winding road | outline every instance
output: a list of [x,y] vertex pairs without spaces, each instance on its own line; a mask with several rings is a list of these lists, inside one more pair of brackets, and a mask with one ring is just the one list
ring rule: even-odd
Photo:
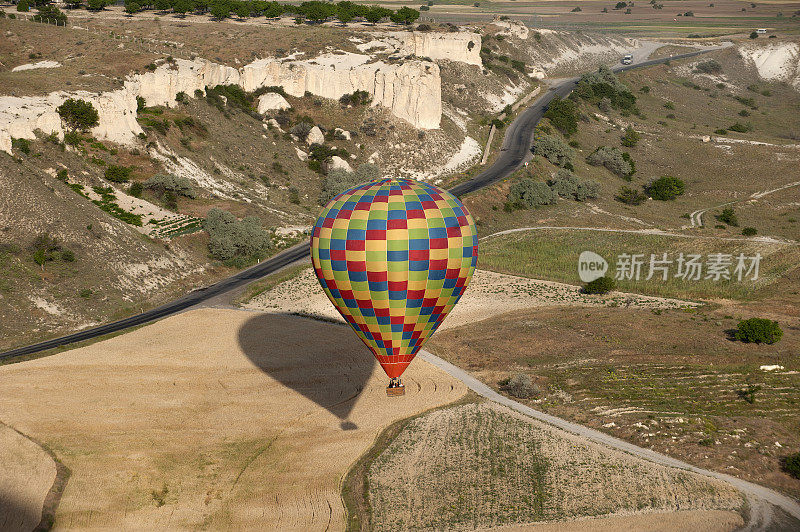
[[[84,330],[64,336],[13,349],[0,353],[0,360],[37,353],[77,342],[89,340],[151,322],[179,312],[241,287],[255,280],[262,278],[309,256],[309,247],[307,243],[300,243],[258,264],[212,285],[191,292],[169,303],[127,318]],[[475,177],[451,187],[450,192],[459,197],[486,187],[512,174],[532,156],[531,149],[535,127],[542,118],[554,96],[565,98],[576,87],[579,77],[558,81],[515,119],[506,129],[500,155],[491,166]],[[625,66],[618,64],[611,69],[617,72],[650,66],[677,59],[689,58],[731,45],[727,43],[721,46],[710,47],[682,54],[652,60],[642,59]]]

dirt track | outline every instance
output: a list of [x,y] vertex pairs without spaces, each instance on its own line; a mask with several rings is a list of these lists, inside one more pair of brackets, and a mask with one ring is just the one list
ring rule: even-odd
[[[72,472],[55,519],[57,528],[263,528],[306,530],[344,527],[344,513],[339,492],[340,479],[383,427],[394,421],[463,396],[466,386],[425,362],[414,363],[404,375],[408,394],[401,399],[385,397],[385,375],[348,328],[296,317],[204,308],[174,316],[139,330],[83,348],[29,362],[0,367],[4,391],[0,420],[49,445]],[[29,477],[19,511],[35,521],[55,472]]]

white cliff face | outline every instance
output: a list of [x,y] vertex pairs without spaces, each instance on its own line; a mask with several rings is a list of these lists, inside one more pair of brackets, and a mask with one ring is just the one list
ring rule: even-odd
[[55,92],[43,97],[22,97],[0,96],[0,150],[11,153],[11,137],[35,139],[35,129],[47,134],[55,133],[63,139],[64,130],[56,109],[66,98],[73,97],[90,101],[99,112],[99,125],[90,131],[95,138],[130,145],[142,131],[136,119],[137,97],[143,97],[148,105],[176,106],[176,94],[183,92],[189,97],[194,97],[196,91],[222,84],[237,84],[249,92],[265,86],[279,86],[292,96],[301,97],[307,92],[325,98],[336,99],[359,90],[365,91],[372,97],[372,105],[386,107],[396,116],[419,128],[434,129],[439,128],[441,115],[441,81],[438,65],[425,61],[412,61],[401,64],[367,63],[369,56],[356,54],[327,54],[312,60],[283,62],[273,59],[262,59],[245,66],[241,70],[200,59],[192,61],[179,59],[159,66],[155,71],[129,76],[122,89],[99,94]]
[[390,35],[401,42],[400,52],[404,54],[412,54],[418,57],[427,57],[433,60],[448,60],[461,62],[473,65],[483,66],[480,55],[481,43],[481,37],[478,33],[464,32],[441,33],[433,32],[395,32]]
[[740,55],[757,69],[760,77],[770,81],[786,81],[800,91],[800,45],[793,42],[787,42],[762,47],[756,46],[743,46],[739,51]]

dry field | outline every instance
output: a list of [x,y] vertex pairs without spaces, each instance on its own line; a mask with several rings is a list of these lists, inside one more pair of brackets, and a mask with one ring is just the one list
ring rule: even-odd
[[[463,327],[443,331],[434,336],[428,346],[431,351],[468,371],[497,390],[499,381],[517,373],[527,373],[542,390],[540,396],[526,400],[535,408],[577,422],[704,468],[723,472],[775,488],[796,498],[800,492],[800,482],[781,470],[780,459],[796,451],[800,443],[797,410],[800,400],[799,331],[793,319],[764,312],[754,315],[778,319],[785,333],[781,341],[773,345],[751,345],[728,339],[738,320],[755,314],[747,307],[657,312],[618,308],[543,308],[518,311]],[[758,387],[752,405],[740,393],[751,385]],[[773,371],[760,370],[760,366],[781,366]]]
[[[385,376],[365,348],[347,328],[295,317],[229,310],[206,309],[186,312],[116,338],[60,354],[0,368],[5,400],[0,405],[0,420],[48,446],[72,473],[55,517],[56,528],[265,528],[300,530],[344,527],[344,514],[338,486],[348,467],[367,449],[381,429],[396,420],[456,400],[465,393],[465,386],[419,360],[405,374],[408,394],[401,399],[385,397]],[[13,492],[25,494],[16,515],[34,522],[53,477],[52,464],[36,465],[37,475],[16,481],[18,465],[31,463],[21,446],[17,454],[0,456],[0,486],[13,485]]]
[[[676,510],[729,510],[709,530],[730,530],[743,523],[736,512],[742,506],[742,498],[736,491],[720,482],[659,466],[583,441],[490,403],[473,403],[431,412],[412,421],[373,463],[369,471],[370,500],[375,530],[422,529],[470,530],[478,528],[612,514]],[[678,529],[688,529],[701,523],[709,525],[702,514],[671,516]],[[636,526],[638,517],[629,518],[629,524]]]
[[[684,308],[693,305],[684,301],[630,294],[614,293],[604,296],[591,296],[582,294],[576,286],[502,274],[483,270],[476,270],[468,290],[443,324],[440,330],[469,324],[510,311],[538,307],[569,306],[591,307],[600,306],[622,306],[649,309]],[[249,309],[271,312],[306,315],[344,323],[339,314],[321,290],[312,269],[308,268],[296,272],[288,279],[240,304]]]

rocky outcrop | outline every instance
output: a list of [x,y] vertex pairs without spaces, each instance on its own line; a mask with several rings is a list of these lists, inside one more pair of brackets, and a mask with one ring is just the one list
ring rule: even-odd
[[291,106],[284,97],[277,93],[269,92],[258,97],[257,112],[262,115],[270,111],[277,110],[282,110],[291,108]]
[[435,60],[445,60],[456,61],[474,65],[482,66],[482,61],[480,56],[481,38],[480,34],[469,32],[450,32],[446,33],[430,32],[395,32],[390,35],[401,42],[400,50],[401,54],[410,54],[420,57],[425,57]]
[[765,46],[747,45],[740,47],[739,52],[742,57],[756,68],[761,78],[770,81],[786,81],[800,91],[800,45],[794,42],[784,42]]
[[11,138],[35,138],[34,131],[39,130],[45,134],[56,133],[61,139],[65,133],[55,109],[67,98],[74,97],[91,101],[98,111],[100,124],[90,131],[97,138],[130,145],[142,131],[136,120],[137,97],[143,97],[147,104],[174,107],[176,95],[181,92],[190,97],[207,88],[222,84],[237,84],[250,91],[269,86],[280,86],[289,94],[300,98],[307,92],[321,97],[335,99],[358,90],[365,91],[371,96],[373,105],[386,107],[396,116],[419,128],[434,129],[439,128],[441,115],[441,80],[438,66],[432,62],[415,60],[399,64],[389,64],[379,61],[368,64],[369,56],[356,54],[329,54],[310,60],[285,62],[273,59],[263,59],[247,65],[240,70],[201,59],[191,61],[179,59],[160,65],[155,71],[129,76],[122,89],[101,94],[56,92],[43,97],[0,97],[0,150],[11,153]]
[[306,139],[307,144],[310,146],[314,144],[324,144],[325,139],[323,134],[321,130],[318,126],[314,126],[310,131]]
[[334,156],[330,158],[329,166],[329,170],[342,170],[350,173],[354,171],[347,161],[338,156]]

